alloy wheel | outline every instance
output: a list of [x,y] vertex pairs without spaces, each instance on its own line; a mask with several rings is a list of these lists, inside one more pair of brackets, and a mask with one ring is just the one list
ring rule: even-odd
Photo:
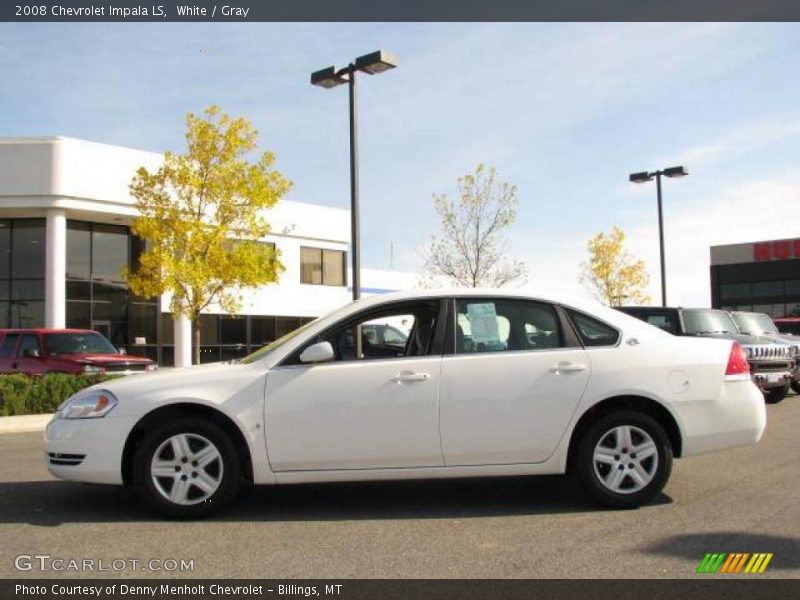
[[185,506],[198,504],[206,501],[214,495],[221,485],[223,477],[223,461],[219,450],[208,438],[192,433],[181,433],[169,437],[158,446],[151,460],[150,473],[153,485],[161,495],[172,503]]
[[632,425],[620,425],[609,430],[601,436],[594,450],[593,457],[594,471],[601,484],[608,490],[618,494],[632,494],[641,490],[653,481],[658,469],[658,449],[652,437],[643,429]]

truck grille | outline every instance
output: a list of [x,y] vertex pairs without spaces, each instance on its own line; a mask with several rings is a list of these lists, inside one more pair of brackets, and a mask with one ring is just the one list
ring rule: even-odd
[[144,363],[129,363],[113,362],[115,363],[99,364],[96,366],[102,367],[107,373],[126,372],[145,372],[147,365]]
[[792,350],[790,346],[766,345],[760,346],[750,346],[744,347],[749,360],[791,360],[792,356]]

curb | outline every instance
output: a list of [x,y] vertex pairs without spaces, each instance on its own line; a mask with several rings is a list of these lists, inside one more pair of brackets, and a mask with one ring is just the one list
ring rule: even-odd
[[44,431],[47,424],[53,416],[53,414],[41,414],[37,415],[27,415],[0,417],[0,434],[7,433],[15,433]]

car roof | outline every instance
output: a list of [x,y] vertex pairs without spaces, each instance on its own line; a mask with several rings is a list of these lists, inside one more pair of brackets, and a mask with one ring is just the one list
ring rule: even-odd
[[45,334],[54,333],[80,333],[84,334],[89,333],[99,333],[95,331],[83,329],[74,329],[38,328],[6,328],[4,329],[0,329],[0,334],[15,333],[41,333]]

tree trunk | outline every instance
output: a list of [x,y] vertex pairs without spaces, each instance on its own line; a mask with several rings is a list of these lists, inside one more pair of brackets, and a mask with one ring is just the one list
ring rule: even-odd
[[192,321],[192,342],[193,364],[197,365],[200,364],[200,343],[201,339],[200,334],[200,327],[199,314]]

